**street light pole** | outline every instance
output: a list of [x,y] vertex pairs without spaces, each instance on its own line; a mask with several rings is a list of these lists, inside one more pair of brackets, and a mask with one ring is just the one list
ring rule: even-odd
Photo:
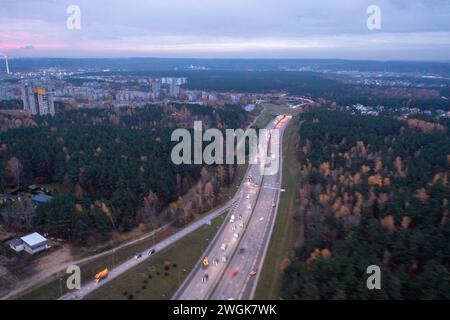
[[115,250],[117,249],[113,249],[112,252],[112,266],[114,269],[115,263]]
[[178,269],[178,287],[180,286],[181,280],[181,271],[185,272],[188,270],[184,269],[180,269],[182,268]]

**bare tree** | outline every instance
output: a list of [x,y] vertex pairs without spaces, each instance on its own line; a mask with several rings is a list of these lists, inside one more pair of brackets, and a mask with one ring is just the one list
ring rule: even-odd
[[23,174],[23,168],[20,162],[16,157],[12,157],[7,161],[6,166],[6,173],[7,181],[10,182],[16,186],[20,186],[21,184],[21,178]]

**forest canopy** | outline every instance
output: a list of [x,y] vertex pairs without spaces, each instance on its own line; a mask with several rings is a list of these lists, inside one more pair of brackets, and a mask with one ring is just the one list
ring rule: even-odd
[[[297,249],[291,265],[285,270],[282,297],[288,299],[450,299],[450,227],[448,199],[450,195],[449,183],[450,143],[448,128],[436,122],[429,122],[422,120],[350,115],[343,112],[324,110],[317,110],[302,114],[298,120],[301,125],[298,138],[297,156],[302,168],[298,174],[298,197],[297,226],[305,232],[304,244]],[[371,265],[380,266],[382,274],[381,290],[366,290],[366,268]]]
[[[200,165],[174,165],[170,158],[172,146],[176,143],[171,141],[171,134],[174,128],[192,126],[194,120],[202,120],[208,126],[223,128],[242,127],[248,120],[248,113],[242,112],[238,106],[228,105],[217,107],[178,104],[165,106],[151,105],[143,108],[101,109],[83,109],[59,113],[54,117],[33,117],[34,124],[26,127],[12,128],[1,134],[0,158],[2,163],[0,174],[0,185],[2,189],[24,189],[34,183],[54,186],[57,190],[53,201],[38,206],[33,226],[63,238],[83,243],[88,237],[105,236],[111,230],[127,231],[141,223],[186,222],[193,213],[200,213],[212,206],[220,199],[220,190],[232,181],[235,168],[219,167],[204,168]],[[184,208],[176,208],[176,201],[193,186],[200,195]],[[171,204],[164,217],[158,217],[163,209]],[[26,227],[20,223],[16,223],[16,227]]]

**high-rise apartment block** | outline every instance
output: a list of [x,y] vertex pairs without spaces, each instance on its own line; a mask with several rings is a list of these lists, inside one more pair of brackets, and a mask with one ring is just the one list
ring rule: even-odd
[[53,94],[45,89],[41,88],[37,88],[33,89],[30,85],[25,84],[22,88],[22,98],[24,110],[30,112],[34,115],[55,115],[55,110],[53,98]]

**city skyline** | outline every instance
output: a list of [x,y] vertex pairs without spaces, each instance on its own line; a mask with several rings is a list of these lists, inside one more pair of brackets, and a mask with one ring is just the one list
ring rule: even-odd
[[[14,57],[146,57],[231,58],[325,58],[383,60],[447,60],[450,49],[450,3],[438,0],[434,1],[365,1],[345,0],[338,3],[331,1],[245,1],[218,1],[212,2],[196,0],[183,1],[175,0],[162,3],[155,1],[141,2],[135,1],[125,8],[117,1],[20,1],[2,0],[3,9],[0,15],[0,53]],[[366,23],[369,16],[367,9],[371,4],[380,7],[381,29],[369,30]],[[80,29],[69,29],[66,24],[69,15],[66,8],[75,4],[80,10]]]

